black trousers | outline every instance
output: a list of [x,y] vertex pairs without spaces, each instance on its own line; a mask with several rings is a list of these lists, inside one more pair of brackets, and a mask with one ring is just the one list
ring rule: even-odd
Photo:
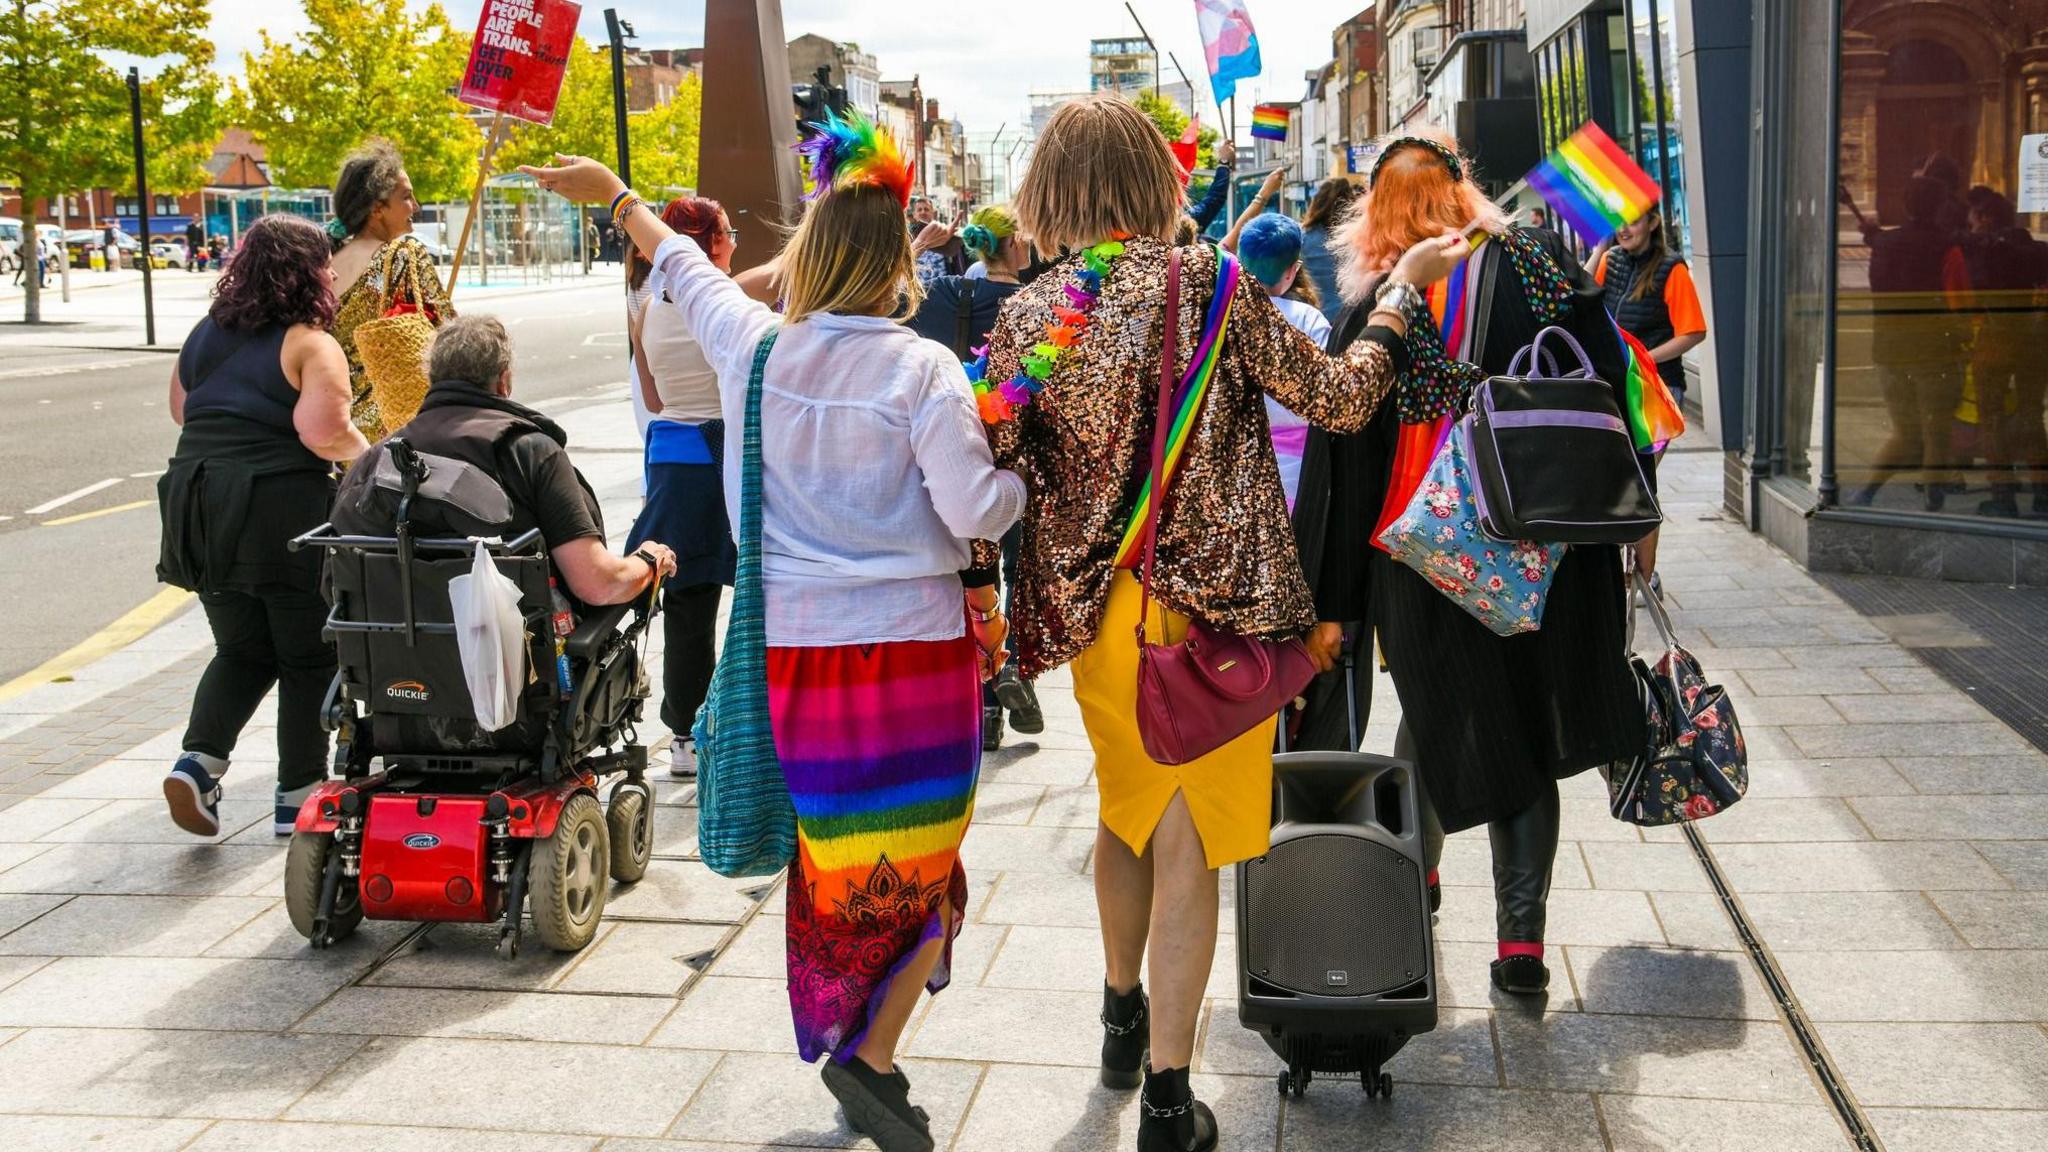
[[[1000,541],[1001,567],[1000,571],[1001,583],[999,590],[1006,605],[1009,591],[1015,588],[1017,562],[1021,538],[1021,525],[1013,525]],[[999,707],[993,679],[982,684],[982,703],[985,709]],[[1013,629],[1006,640],[1005,647],[1015,660],[1015,633]]]
[[703,584],[687,587],[665,586],[663,592],[664,650],[662,720],[676,736],[687,737],[706,696],[716,662],[716,622],[723,584]]
[[[1548,893],[1561,830],[1561,805],[1554,781],[1545,796],[1512,817],[1488,823],[1492,854],[1498,940],[1508,942],[1542,942],[1546,926]],[[1445,835],[1423,783],[1429,773],[1416,759],[1415,745],[1404,721],[1397,731],[1393,755],[1417,763],[1426,868],[1433,872],[1440,861]]]
[[200,593],[200,599],[214,637],[217,652],[202,675],[195,696],[182,748],[229,760],[242,731],[273,684],[279,687],[277,722],[278,787],[289,791],[317,782],[325,777],[329,752],[328,735],[319,722],[319,709],[336,670],[335,648],[320,635],[328,606],[316,592],[275,588],[256,595],[238,592]]

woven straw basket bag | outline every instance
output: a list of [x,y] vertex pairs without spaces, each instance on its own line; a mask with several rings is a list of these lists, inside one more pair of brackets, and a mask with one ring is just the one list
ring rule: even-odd
[[430,383],[426,357],[435,329],[421,297],[416,270],[408,269],[413,311],[391,314],[399,288],[391,283],[390,256],[386,257],[383,281],[386,289],[378,317],[359,324],[353,337],[380,414],[384,435],[392,434],[409,422],[421,407]]

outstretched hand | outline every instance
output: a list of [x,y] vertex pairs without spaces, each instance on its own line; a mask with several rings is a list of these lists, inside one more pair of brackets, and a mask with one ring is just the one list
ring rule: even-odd
[[612,170],[601,162],[587,157],[557,154],[554,166],[521,165],[518,171],[534,178],[541,187],[577,203],[608,203],[627,187]]

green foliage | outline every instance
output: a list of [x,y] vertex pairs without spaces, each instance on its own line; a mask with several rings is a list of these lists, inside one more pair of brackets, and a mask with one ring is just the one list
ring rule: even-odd
[[616,154],[609,49],[579,40],[570,57],[551,126],[517,123],[492,163],[495,170],[506,171],[520,164],[550,164],[557,153],[589,156],[611,163]]
[[459,81],[468,57],[468,37],[455,33],[439,5],[430,5],[415,16],[404,0],[302,0],[311,28],[293,41],[275,41],[265,32],[260,52],[245,55],[245,118],[252,135],[268,149],[273,182],[290,187],[330,186],[346,153],[368,138],[384,136],[400,148],[419,200],[461,200],[468,195],[482,141],[480,129],[450,92]]
[[[1178,104],[1154,93],[1141,91],[1134,98],[1134,104],[1149,117],[1169,142],[1178,142],[1185,133],[1190,117]],[[1197,167],[1207,168],[1214,166],[1214,147],[1221,137],[1213,127],[1203,126],[1197,129]]]
[[699,184],[699,153],[701,133],[702,84],[694,74],[685,76],[669,104],[633,116],[629,123],[635,185],[648,195],[665,198],[683,189],[695,189]]
[[[34,219],[36,200],[64,189],[109,185],[133,191],[133,158],[126,71],[108,58],[120,54],[149,61],[142,94],[152,193],[170,194],[198,189],[205,182],[204,160],[210,156],[224,120],[213,61],[205,0],[125,0],[117,5],[85,0],[0,0],[0,180],[18,186],[24,196],[24,221]],[[25,319],[39,320],[38,294],[30,283]]]

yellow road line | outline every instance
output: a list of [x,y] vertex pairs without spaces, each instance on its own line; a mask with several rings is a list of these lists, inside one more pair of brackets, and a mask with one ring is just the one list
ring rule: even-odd
[[155,498],[130,502],[92,511],[41,521],[38,526],[61,526],[113,514],[156,505],[158,501]]
[[186,605],[194,594],[182,589],[165,588],[79,644],[30,671],[0,686],[0,702],[18,696],[37,686],[68,676],[79,669],[141,638]]

